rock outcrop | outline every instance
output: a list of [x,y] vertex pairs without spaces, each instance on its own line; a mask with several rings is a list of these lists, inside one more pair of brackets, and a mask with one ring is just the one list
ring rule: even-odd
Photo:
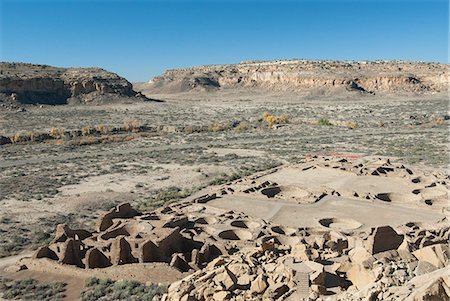
[[352,92],[367,94],[388,94],[415,93],[419,94],[441,92],[445,92],[448,87],[448,65],[435,63],[395,61],[322,61],[300,60],[279,60],[263,62],[253,61],[230,65],[215,65],[203,66],[186,69],[168,70],[163,75],[156,77],[142,88],[147,93],[171,93],[193,91],[205,91],[242,88],[248,88],[265,89],[273,91],[316,92],[323,94],[331,94],[341,91],[345,93]]
[[8,101],[13,103],[26,104],[65,104],[70,102],[77,103],[99,103],[112,101],[120,99],[137,100],[146,98],[140,94],[134,91],[131,83],[118,75],[99,68],[60,68],[44,65],[39,65],[20,63],[14,63],[0,62],[0,101]]

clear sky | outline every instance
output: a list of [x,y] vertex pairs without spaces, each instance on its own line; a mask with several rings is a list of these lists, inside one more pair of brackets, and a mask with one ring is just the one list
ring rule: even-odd
[[289,1],[187,1],[88,0],[80,1],[59,0],[47,1],[0,0],[1,17],[1,60],[45,64],[68,67],[83,67],[98,66],[122,75],[131,81],[145,81],[169,69],[207,64],[235,63],[245,60],[259,60],[301,58],[310,59],[340,59],[357,60],[398,59],[443,62],[448,62],[449,23],[449,0],[419,0]]

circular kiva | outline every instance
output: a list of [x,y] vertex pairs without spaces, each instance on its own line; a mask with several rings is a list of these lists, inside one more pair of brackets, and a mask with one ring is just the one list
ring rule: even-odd
[[346,218],[343,219],[339,218],[323,218],[325,219],[320,219],[319,222],[322,226],[333,229],[348,230],[358,229],[358,228],[362,226],[362,224],[355,220]]
[[253,229],[259,227],[260,225],[259,223],[246,220],[236,220],[231,222],[231,226],[239,228],[249,229]]
[[253,237],[251,232],[246,230],[238,229],[235,229],[231,230],[227,230],[223,231],[218,234],[219,237],[225,240],[251,240],[252,238]]

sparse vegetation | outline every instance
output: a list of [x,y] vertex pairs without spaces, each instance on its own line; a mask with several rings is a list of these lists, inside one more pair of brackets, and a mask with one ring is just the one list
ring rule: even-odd
[[352,121],[348,121],[346,124],[346,127],[350,129],[354,129],[358,128],[358,124],[356,122]]
[[223,123],[213,123],[208,126],[208,131],[213,132],[218,132],[225,131],[229,129],[230,129],[230,125]]
[[7,300],[19,299],[24,300],[28,300],[32,301],[37,300],[47,301],[54,300],[63,300],[65,296],[64,293],[66,284],[61,282],[43,283],[39,283],[36,279],[13,280],[1,277],[0,278],[0,297]]
[[82,126],[81,133],[82,131],[82,136],[89,136],[93,134],[94,130],[92,127],[88,126],[84,126],[83,128]]
[[318,120],[318,124],[320,125],[329,126],[334,125],[326,118],[321,118]]
[[170,187],[166,189],[154,194],[153,196],[140,202],[139,207],[142,210],[147,210],[156,208],[162,206],[170,201],[177,201],[186,197],[190,195],[195,191],[191,190],[184,190],[178,187]]
[[251,126],[249,122],[245,121],[241,121],[235,128],[236,131],[239,132],[243,132],[249,130]]
[[27,133],[23,132],[17,132],[11,139],[11,141],[14,143],[25,142],[29,140]]
[[88,301],[105,300],[112,301],[116,300],[145,301],[153,301],[167,291],[167,287],[154,284],[146,285],[135,281],[125,280],[113,281],[109,279],[100,279],[93,277],[86,279],[85,288],[81,295],[81,301]]
[[111,131],[109,126],[102,124],[98,125],[95,126],[96,131],[102,135],[106,135],[110,134]]
[[64,129],[62,128],[58,128],[52,127],[49,132],[50,136],[51,137],[55,139],[60,139],[64,137]]
[[133,132],[135,133],[140,131],[142,125],[141,121],[140,121],[136,119],[128,119],[124,121],[123,129],[128,132]]
[[289,116],[285,114],[282,115],[278,117],[267,112],[266,111],[263,115],[263,121],[267,123],[268,127],[271,128],[276,124],[285,124],[289,123]]
[[285,124],[289,123],[289,116],[285,114],[283,116],[282,114],[279,118],[280,123]]

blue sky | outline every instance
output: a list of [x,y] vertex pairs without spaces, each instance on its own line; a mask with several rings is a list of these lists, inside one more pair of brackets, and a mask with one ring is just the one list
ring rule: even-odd
[[117,73],[132,81],[145,81],[168,69],[207,64],[234,63],[244,60],[288,59],[292,58],[361,60],[396,59],[448,62],[448,43],[449,1],[445,0],[342,1],[338,0],[320,1],[165,1],[101,0],[79,1],[1,0],[1,40],[1,61],[16,61],[70,67],[83,67],[98,66]]

